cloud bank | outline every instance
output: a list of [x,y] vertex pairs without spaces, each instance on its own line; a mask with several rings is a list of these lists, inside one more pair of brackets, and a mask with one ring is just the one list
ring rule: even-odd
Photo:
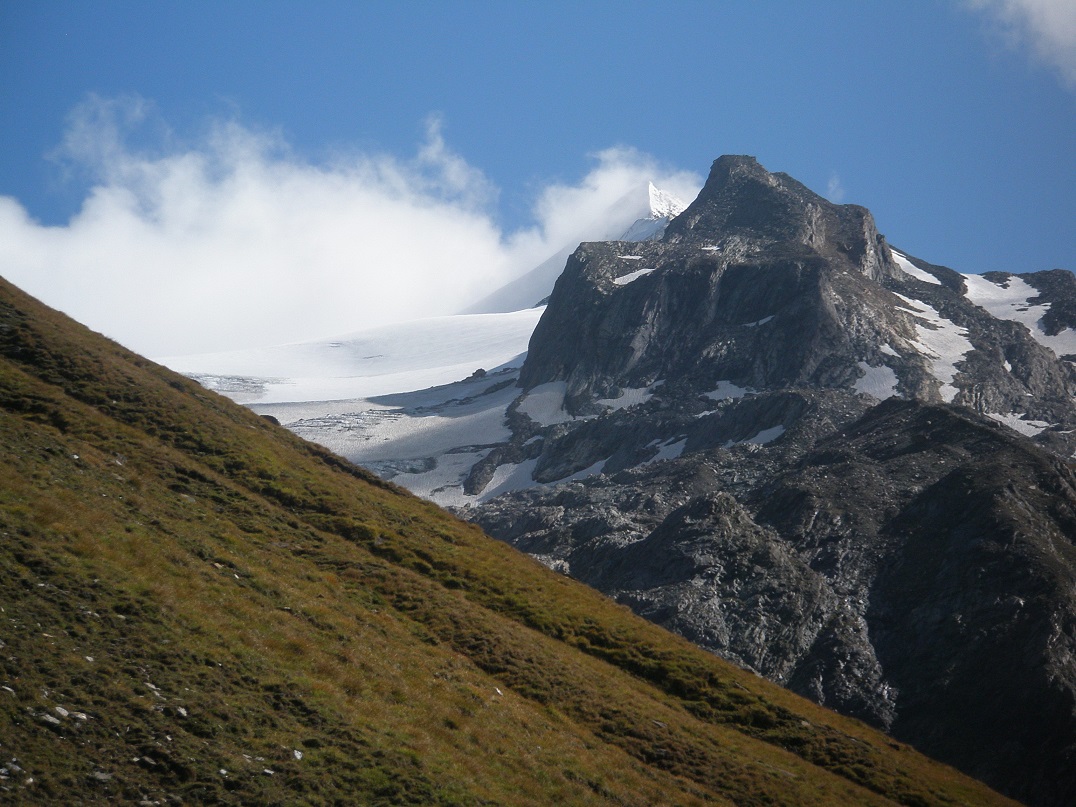
[[71,170],[90,175],[90,189],[78,213],[64,226],[44,226],[32,220],[16,199],[0,196],[0,274],[35,296],[137,351],[156,357],[303,341],[406,320],[455,313],[537,265],[566,244],[603,235],[629,212],[617,201],[652,182],[674,194],[690,200],[702,184],[699,176],[662,167],[651,157],[623,147],[594,154],[594,168],[576,184],[550,184],[536,193],[532,225],[507,233],[496,224],[497,190],[481,171],[450,149],[435,118],[411,158],[355,152],[318,164],[297,157],[278,134],[255,131],[234,121],[215,121],[197,144],[180,145],[148,102],[138,98],[89,98],[73,112],[58,155]]
[[1011,45],[1028,45],[1039,59],[1058,70],[1062,78],[1070,89],[1076,89],[1076,2],[1072,0],[965,0],[970,7],[987,12],[1002,26],[1002,30]]

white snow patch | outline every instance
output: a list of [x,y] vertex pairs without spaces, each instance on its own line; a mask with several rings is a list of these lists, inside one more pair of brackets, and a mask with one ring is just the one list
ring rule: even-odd
[[507,464],[499,466],[495,471],[490,481],[477,497],[480,502],[500,494],[529,488],[534,486],[533,474],[538,462],[537,458],[517,464]]
[[443,507],[466,507],[481,503],[501,494],[537,487],[548,487],[580,480],[599,474],[609,458],[603,459],[562,479],[547,483],[534,482],[533,475],[538,459],[528,460],[521,463],[504,464],[498,467],[485,487],[477,496],[464,493],[462,486],[472,467],[489,453],[487,449],[479,452],[446,454],[439,457],[437,467],[431,471],[415,474],[399,474],[392,478],[393,483],[402,485],[412,492]]
[[627,285],[641,277],[654,271],[655,267],[651,266],[640,269],[616,278],[613,281],[616,285],[621,286]]
[[702,250],[707,251],[721,251],[721,247],[714,245],[710,245],[701,247]]
[[[461,497],[470,502],[482,502],[505,493],[536,487],[548,487],[581,480],[601,473],[601,469],[608,461],[608,457],[564,478],[548,483],[535,482],[532,476],[539,460],[528,460],[521,463],[500,465],[495,471],[490,481],[477,497]],[[438,497],[434,495],[433,499],[436,503],[444,505]]]
[[725,448],[742,444],[749,444],[764,445],[772,442],[784,434],[785,430],[785,425],[778,425],[767,429],[763,430],[751,437],[738,441],[726,441]]
[[774,315],[770,315],[759,320],[749,323],[745,323],[744,327],[755,327],[759,326],[764,325],[774,319]]
[[571,421],[576,419],[564,409],[564,402],[566,391],[566,382],[559,381],[545,383],[534,388],[527,393],[518,406],[518,411],[526,415],[541,426],[548,426]]
[[918,339],[913,345],[932,361],[932,374],[941,382],[939,393],[944,401],[952,402],[959,390],[952,383],[957,372],[956,365],[974,347],[967,337],[967,330],[942,317],[936,309],[926,303],[912,299],[898,293],[897,296],[909,306],[906,310],[912,313]]
[[595,402],[613,410],[620,410],[649,401],[654,395],[652,389],[659,385],[656,384],[651,387],[637,388],[626,388],[622,389],[622,393],[618,398],[604,399],[599,399]]
[[740,387],[727,380],[718,380],[716,389],[702,394],[703,396],[711,399],[717,401],[742,398],[750,391],[746,388]]
[[1005,414],[991,413],[985,413],[987,417],[1004,424],[1016,431],[1027,436],[1033,437],[1040,433],[1051,425],[1045,421],[1025,420],[1026,415],[1022,416],[1016,413]]
[[654,440],[648,445],[653,446],[658,446],[658,451],[656,455],[640,464],[641,465],[648,465],[652,463],[679,458],[682,454],[687,441],[686,437],[677,440],[673,438],[661,444],[659,440]]
[[[475,464],[487,456],[492,445],[510,440],[511,433],[506,426],[506,409],[520,392],[512,383],[493,393],[484,394],[497,380],[484,377],[426,390],[378,398],[331,402],[260,404],[251,407],[261,414],[270,414],[299,435],[320,444],[358,464],[366,466],[423,497],[445,506],[463,506],[475,500],[462,492],[462,484]],[[433,465],[429,470],[416,470],[424,465]]]
[[405,473],[396,475],[392,481],[405,487],[416,495],[433,501],[442,506],[463,506],[475,497],[469,497],[463,492],[462,485],[474,465],[488,454],[488,449],[479,452],[461,453],[447,453],[437,457],[437,464],[434,469],[423,473]]
[[883,365],[876,367],[872,367],[865,362],[857,362],[857,366],[865,373],[853,385],[855,390],[860,393],[866,394],[878,400],[884,400],[896,395],[898,380],[895,373],[890,367]]
[[1046,334],[1041,321],[1050,306],[1046,304],[1029,304],[1029,300],[1040,296],[1040,292],[1017,275],[1006,279],[1006,287],[996,284],[979,275],[962,275],[967,289],[966,296],[975,304],[985,309],[994,317],[1015,321],[1025,325],[1033,338],[1041,344],[1051,349],[1058,356],[1076,354],[1076,331],[1068,327],[1054,336]]
[[598,461],[590,466],[562,479],[556,480],[551,483],[540,483],[544,486],[557,485],[580,480],[599,474],[602,470],[605,464],[609,461],[610,457]]
[[637,255],[620,255],[619,258],[626,260],[641,260],[643,256]]
[[370,465],[391,460],[407,461],[435,457],[458,447],[485,446],[510,439],[511,433],[506,424],[506,409],[520,391],[512,385],[491,394],[479,394],[493,384],[491,380],[465,382],[445,387],[370,400],[291,404],[259,404],[251,408],[261,414],[271,414],[290,430],[359,464]]
[[895,261],[901,270],[912,277],[925,282],[938,285],[942,285],[940,281],[934,276],[916,266],[902,254],[892,249],[891,251]]
[[900,354],[889,345],[884,343],[879,349],[881,353],[891,356],[900,358]]

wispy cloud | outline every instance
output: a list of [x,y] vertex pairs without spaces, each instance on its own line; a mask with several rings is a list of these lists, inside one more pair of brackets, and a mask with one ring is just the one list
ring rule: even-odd
[[594,168],[576,184],[547,186],[537,194],[532,226],[506,233],[495,224],[497,190],[485,175],[446,145],[440,121],[432,118],[412,158],[359,152],[320,165],[298,158],[277,133],[255,131],[235,121],[217,121],[197,144],[180,146],[151,104],[139,98],[107,99],[91,97],[74,111],[59,154],[74,170],[90,173],[91,188],[78,213],[65,226],[51,227],[34,222],[15,198],[0,197],[0,274],[41,299],[129,346],[149,355],[171,355],[306,340],[409,319],[455,313],[536,265],[567,243],[605,235],[609,206],[634,187],[644,187],[647,179],[689,199],[702,183],[699,176],[662,168],[650,157],[629,149],[612,149],[596,155]]
[[1076,2],[1072,0],[965,0],[966,6],[988,13],[999,26],[999,30],[1011,46],[1028,46],[1037,57],[1057,70],[1070,89],[1076,89]]
[[846,192],[839,175],[835,172],[831,173],[827,186],[827,192],[826,196],[829,201],[840,204],[845,197]]

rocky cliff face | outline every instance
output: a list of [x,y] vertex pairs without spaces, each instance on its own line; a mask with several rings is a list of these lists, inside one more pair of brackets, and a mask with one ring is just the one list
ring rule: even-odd
[[481,507],[476,519],[487,530],[609,594],[635,611],[718,653],[839,711],[860,717],[1032,803],[1067,804],[1074,789],[1065,761],[1076,744],[1073,698],[1076,687],[1076,601],[1076,478],[1070,465],[996,423],[959,408],[893,398],[800,453],[749,444],[711,450],[547,490],[535,489],[497,498]]
[[745,250],[760,250],[775,246],[785,250],[803,247],[855,269],[873,280],[897,275],[897,267],[891,258],[868,210],[860,206],[832,204],[787,175],[767,172],[753,157],[725,155],[714,162],[705,186],[699,196],[667,230],[667,241],[688,243],[699,238],[710,239],[716,234],[727,244]]
[[[1024,327],[990,314],[970,299],[962,275],[891,251],[864,208],[830,203],[786,176],[768,174],[752,157],[723,157],[717,161],[698,199],[668,226],[663,242],[640,244],[609,242],[582,245],[569,260],[533,337],[519,383],[527,390],[548,382],[564,382],[569,414],[595,413],[594,400],[615,398],[619,390],[677,381],[702,394],[724,381],[755,391],[800,387],[871,390],[929,401],[956,401],[987,413],[1020,415],[1054,424],[1073,418],[1076,373]],[[1043,334],[1076,324],[1065,304],[1049,306]],[[1030,279],[1065,295],[1051,272]]]
[[532,339],[519,379],[523,391],[507,410],[511,439],[490,449],[468,474],[463,486],[477,496],[507,467],[527,468],[534,485],[464,511],[485,529],[707,648],[835,709],[860,717],[1034,805],[1076,802],[1076,585],[1076,438],[1076,281],[1068,271],[966,277],[889,247],[866,209],[829,203],[786,175],[770,174],[749,156],[717,159],[703,191],[655,243],[585,243],[571,256]]

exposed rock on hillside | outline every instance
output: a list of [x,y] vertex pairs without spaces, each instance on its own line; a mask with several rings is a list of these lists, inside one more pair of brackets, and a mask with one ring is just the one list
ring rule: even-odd
[[1075,582],[1076,480],[1070,467],[997,424],[955,408],[891,399],[789,462],[771,450],[742,446],[698,452],[678,460],[570,484],[550,491],[534,490],[496,498],[481,508],[477,520],[486,530],[610,594],[642,615],[826,705],[868,720],[954,764],[1041,803],[1065,803],[1073,783],[1060,772],[1076,740],[1071,704],[1076,687]]

